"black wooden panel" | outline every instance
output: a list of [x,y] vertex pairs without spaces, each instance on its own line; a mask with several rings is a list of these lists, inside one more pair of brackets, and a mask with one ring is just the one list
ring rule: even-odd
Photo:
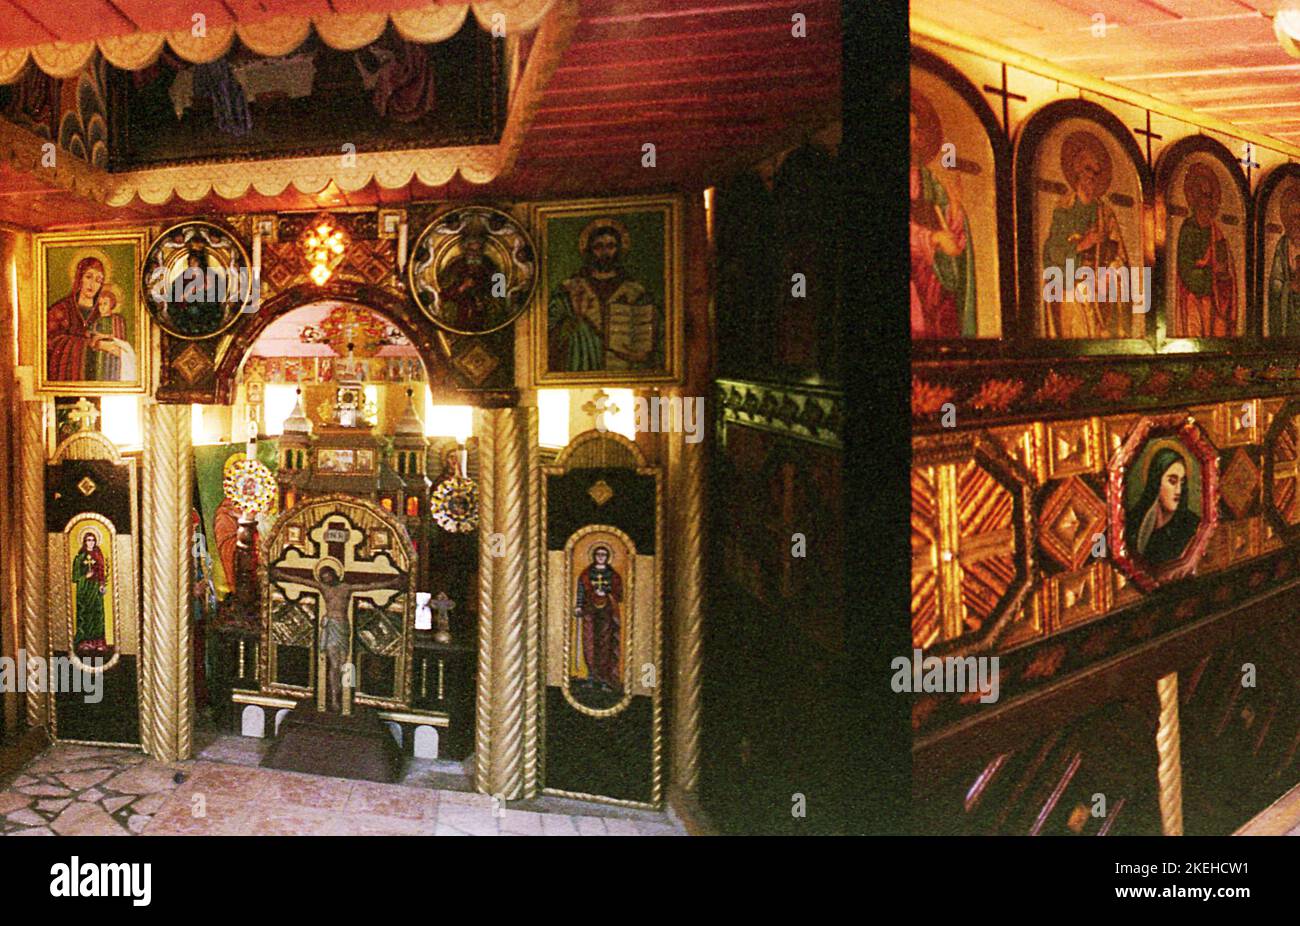
[[[55,695],[56,727],[56,738],[87,741],[136,744],[140,742],[137,656],[122,655],[116,666],[102,673],[102,698],[96,703],[87,703],[85,693],[61,691]],[[56,657],[67,657],[67,652],[55,652]]]
[[633,697],[625,711],[612,717],[593,717],[577,711],[566,701],[559,687],[547,687],[545,781],[547,788],[649,803],[652,799],[653,751],[653,700],[648,697]]
[[[638,555],[651,555],[655,554],[655,479],[653,475],[639,475],[629,469],[609,468],[593,468],[572,471],[562,476],[547,476],[547,549],[562,550],[573,533],[580,528],[592,524],[603,524],[616,527],[629,535],[635,543]],[[599,480],[603,480],[615,493],[602,505],[597,505],[587,490]]]
[[[125,465],[116,465],[104,460],[68,460],[60,464],[47,466],[46,481],[46,500],[47,532],[61,533],[71,518],[81,513],[97,513],[109,519],[118,534],[132,534],[132,518],[130,506],[130,468]],[[88,476],[96,485],[88,496],[77,485]]]

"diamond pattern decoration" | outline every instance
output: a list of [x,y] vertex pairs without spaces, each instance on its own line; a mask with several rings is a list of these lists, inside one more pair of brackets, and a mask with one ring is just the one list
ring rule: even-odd
[[175,360],[173,365],[187,383],[194,383],[212,368],[211,359],[195,343],[191,343]]
[[1040,543],[1045,552],[1054,560],[1071,571],[1078,571],[1089,559],[1094,535],[1104,531],[1106,516],[1105,505],[1095,492],[1075,475],[1060,483],[1047,500],[1040,515]]
[[498,359],[480,344],[474,344],[470,349],[453,361],[456,368],[466,376],[475,385],[481,385],[499,365]]
[[88,497],[94,493],[98,487],[96,483],[88,476],[84,476],[77,484],[77,488],[83,495]]
[[599,480],[587,489],[588,494],[595,502],[597,506],[602,506],[612,498],[615,493],[613,489],[603,480]]
[[1220,496],[1235,518],[1242,518],[1247,516],[1257,495],[1260,483],[1260,475],[1259,470],[1245,450],[1239,448],[1235,453],[1221,475],[1220,484]]

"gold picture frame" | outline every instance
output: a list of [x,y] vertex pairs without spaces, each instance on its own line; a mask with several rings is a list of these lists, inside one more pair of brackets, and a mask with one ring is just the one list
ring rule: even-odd
[[[95,232],[66,232],[33,235],[33,262],[37,273],[33,301],[41,317],[34,363],[36,393],[48,395],[142,394],[150,381],[151,342],[148,316],[140,289],[140,274],[147,242],[147,230],[140,229]],[[69,317],[80,305],[79,284],[96,269],[104,275],[88,319]],[[86,349],[92,337],[107,348]],[[52,314],[60,333],[50,334]],[[78,378],[67,374],[78,367],[82,373]]]
[[[682,196],[673,194],[533,204],[529,215],[539,253],[539,280],[535,290],[531,329],[533,381],[538,386],[681,383],[683,371],[684,311]],[[591,240],[603,221],[616,232],[618,252],[612,259],[628,281],[606,300],[592,296],[579,279],[596,258],[590,254]],[[564,343],[551,337],[551,327],[574,326]],[[623,323],[610,330],[610,305],[617,305]],[[552,300],[566,313],[565,320],[552,324]],[[601,332],[594,331],[597,313],[603,323]],[[587,304],[574,306],[574,297]],[[627,300],[615,304],[614,296]]]

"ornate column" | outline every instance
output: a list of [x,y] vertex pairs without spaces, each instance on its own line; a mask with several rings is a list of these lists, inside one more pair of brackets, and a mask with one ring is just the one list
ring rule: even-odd
[[192,749],[193,691],[192,681],[189,596],[191,583],[190,523],[193,483],[191,433],[189,406],[152,404],[146,406],[144,540],[145,551],[142,581],[144,592],[142,743],[146,751],[164,762],[190,757]]
[[539,411],[535,405],[520,410],[526,417],[526,452],[528,485],[527,516],[527,578],[525,626],[526,634],[524,712],[524,770],[523,795],[525,799],[535,797],[540,789],[540,703],[542,618],[541,614],[543,541],[541,535],[541,458],[539,438]]
[[1159,797],[1163,836],[1183,836],[1182,792],[1178,690],[1177,672],[1171,672],[1158,680],[1159,718],[1156,739],[1158,766]]
[[539,605],[533,568],[537,555],[529,552],[529,496],[533,490],[526,443],[528,433],[535,428],[535,411],[507,407],[479,412],[480,510],[479,662],[476,743],[476,782],[478,789],[507,800],[521,799],[530,787],[535,793],[537,772],[536,667],[538,656],[536,611]]
[[[42,400],[20,402],[19,440],[21,517],[21,565],[22,646],[29,656],[47,657],[48,648],[48,609],[46,603],[46,570],[47,544],[45,518],[45,405]],[[27,691],[26,696],[26,720],[31,727],[48,725],[49,699],[45,692]]]

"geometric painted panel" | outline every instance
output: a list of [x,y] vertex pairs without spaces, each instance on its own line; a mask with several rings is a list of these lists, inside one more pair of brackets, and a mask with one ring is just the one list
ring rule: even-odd
[[1259,484],[1259,470],[1244,449],[1238,448],[1222,474],[1220,488],[1221,497],[1230,512],[1237,518],[1246,517],[1257,495]]
[[1046,501],[1039,516],[1039,539],[1042,549],[1057,562],[1070,571],[1079,570],[1091,555],[1095,534],[1104,532],[1106,512],[1104,501],[1080,479],[1072,476],[1059,484]]
[[1014,518],[1014,500],[1010,491],[975,460],[971,459],[958,467],[956,482],[958,541],[957,559],[960,565],[960,574],[962,634],[978,632],[992,614],[1016,577]]
[[912,470],[911,486],[912,504],[911,515],[912,583],[911,605],[913,645],[925,649],[942,638],[942,620],[939,589],[940,579],[939,567],[940,551],[938,513],[937,472],[935,467],[917,467]]

